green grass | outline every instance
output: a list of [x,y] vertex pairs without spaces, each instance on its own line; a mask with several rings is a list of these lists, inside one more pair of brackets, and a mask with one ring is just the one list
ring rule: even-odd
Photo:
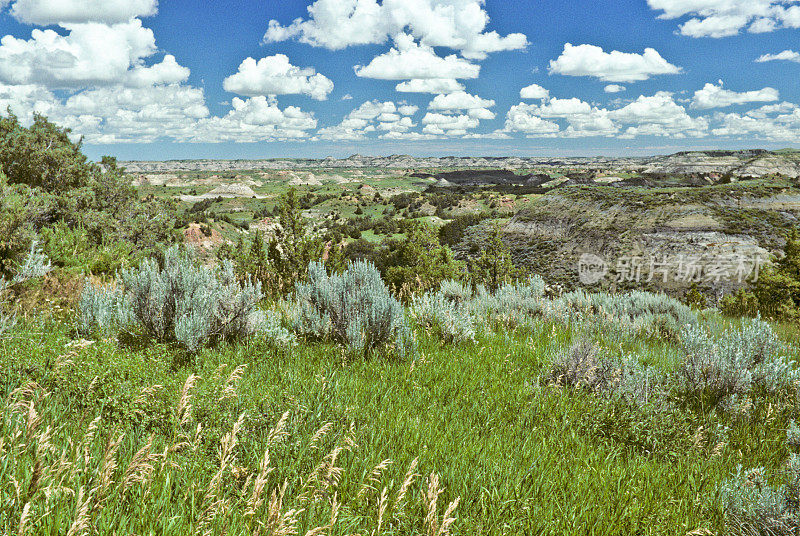
[[[228,513],[215,518],[214,532],[227,526],[229,534],[249,534],[251,519],[244,515],[249,489],[245,476],[255,472],[268,445],[273,467],[266,493],[287,481],[284,509],[304,508],[297,521],[301,533],[328,522],[333,494],[329,493],[309,502],[298,502],[310,473],[347,434],[352,422],[356,447],[337,459],[343,471],[334,492],[342,505],[331,535],[375,530],[380,492],[386,486],[391,503],[410,464],[418,457],[417,473],[440,475],[439,516],[448,502],[460,497],[453,534],[684,534],[697,528],[721,529],[721,516],[714,506],[715,487],[735,470],[736,465],[779,467],[787,455],[781,442],[790,410],[788,401],[766,400],[749,417],[726,422],[721,417],[674,408],[660,416],[623,408],[595,394],[556,387],[544,381],[553,355],[567,347],[575,334],[563,326],[543,324],[529,330],[488,334],[474,343],[449,348],[421,334],[421,356],[411,364],[385,358],[351,359],[334,345],[304,344],[289,352],[276,352],[257,340],[205,350],[194,357],[162,344],[131,348],[106,340],[73,350],[67,324],[27,324],[0,343],[0,391],[8,402],[13,390],[33,380],[40,385],[37,403],[45,426],[52,426],[53,454],[39,457],[54,467],[61,452],[70,457],[69,441],[80,446],[89,423],[98,415],[103,416],[88,450],[90,458],[85,470],[62,482],[70,489],[89,488],[97,477],[106,443],[113,433],[125,432],[114,477],[119,483],[133,455],[153,436],[154,453],[188,435],[193,446],[168,455],[172,465],[154,461],[155,470],[146,481],[125,491],[116,486],[91,522],[101,531],[142,534],[183,534],[194,532],[210,500],[205,489],[219,467],[219,444],[242,413],[244,417],[232,466],[224,475],[220,493]],[[33,441],[13,437],[12,412],[5,410],[0,451],[0,523],[3,533],[16,533],[25,497],[18,499],[10,484],[12,475],[23,489],[30,489],[36,451]],[[34,491],[32,503],[49,505],[49,513],[35,505],[30,534],[63,534],[76,517],[77,497],[66,493],[46,501]],[[410,488],[406,512],[389,509],[381,526],[385,534],[425,534],[424,480],[418,477]],[[667,370],[675,364],[676,350],[666,342],[627,339],[622,349]],[[175,416],[180,390],[190,373],[200,376],[194,393],[192,422],[182,427]],[[718,422],[731,426],[730,443],[720,447],[697,430],[713,430]],[[358,492],[375,466],[387,459],[392,461],[369,492],[359,497]],[[219,402],[227,378],[240,364],[246,367],[233,395]],[[286,439],[270,444],[269,430],[289,411]],[[331,431],[312,449],[312,436],[328,422]],[[138,401],[144,387],[162,385],[145,403]],[[195,425],[202,424],[200,439],[192,441]],[[605,344],[618,346],[619,340],[610,336]]]

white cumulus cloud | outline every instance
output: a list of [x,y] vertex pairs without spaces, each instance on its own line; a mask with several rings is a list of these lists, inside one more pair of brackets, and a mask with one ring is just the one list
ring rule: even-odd
[[533,105],[521,103],[512,107],[507,114],[505,124],[504,131],[509,132],[522,132],[530,135],[547,137],[552,136],[560,131],[560,127],[557,123],[543,119],[537,114],[539,109],[537,105]]
[[605,52],[601,47],[585,44],[576,46],[566,42],[562,53],[559,58],[550,61],[549,72],[569,76],[591,76],[607,82],[630,82],[646,80],[655,75],[676,74],[681,72],[681,68],[671,64],[660,55],[655,49],[646,48],[642,54],[628,53],[617,51]]
[[547,99],[549,96],[549,91],[543,87],[536,84],[534,84],[524,87],[520,91],[520,98],[525,99]]
[[413,37],[407,34],[398,34],[394,39],[395,47],[385,53],[374,58],[367,66],[355,66],[355,74],[360,77],[388,80],[421,79],[442,79],[477,78],[480,71],[480,66],[453,55],[442,57],[437,56],[432,47],[415,42]]
[[660,19],[676,19],[688,16],[692,17],[679,26],[680,33],[692,37],[704,37],[719,38],[735,35],[745,29],[752,33],[761,33],[768,32],[781,28],[800,28],[800,6],[796,5],[796,0],[646,0],[651,9],[662,11]]
[[333,89],[334,85],[327,77],[318,73],[312,68],[302,68],[292,65],[286,55],[278,54],[262,58],[258,60],[248,57],[239,65],[238,72],[226,78],[223,82],[223,88],[227,91],[250,97],[272,95],[299,94],[306,94],[317,100],[326,100],[328,95]]
[[438,95],[431,101],[428,108],[432,110],[467,110],[488,108],[495,105],[495,101],[490,99],[484,99],[478,96],[469,94],[465,92],[457,92],[448,94]]
[[599,108],[577,98],[551,98],[539,104],[529,104],[521,103],[511,108],[506,117],[504,132],[522,132],[531,137],[560,137],[571,138],[595,136],[630,138],[647,135],[679,138],[691,136],[698,137],[707,135],[708,121],[704,118],[693,118],[687,113],[685,108],[675,102],[671,93],[659,92],[652,96],[642,96],[623,107],[611,110]]
[[429,79],[413,79],[399,83],[396,87],[396,91],[400,92],[423,93],[430,93],[441,94],[462,91],[466,88],[455,79],[439,78],[431,78]]
[[264,96],[258,96],[244,100],[237,97],[232,99],[232,110],[222,117],[208,117],[198,121],[185,141],[206,143],[227,142],[249,142],[294,140],[308,138],[310,130],[316,129],[317,121],[312,114],[293,106],[281,110],[275,101]]
[[[366,139],[367,134],[382,131],[388,134],[410,134],[409,129],[417,125],[409,118],[418,111],[418,107],[404,103],[397,103],[390,101],[379,101],[375,100],[365,102],[350,112],[338,125],[322,128],[317,133],[317,139],[340,141],[352,141]],[[381,137],[396,137],[385,135]]]
[[11,4],[11,15],[21,22],[43,26],[57,24],[70,24],[90,22],[100,22],[109,24],[126,22],[134,18],[154,15],[157,10],[157,0],[14,0]]
[[143,65],[143,59],[156,53],[155,41],[152,30],[142,27],[141,21],[137,19],[128,22],[112,25],[90,23],[65,26],[69,33],[63,36],[52,30],[33,29],[30,40],[20,39],[7,35],[0,39],[0,81],[11,84],[40,84],[53,88],[83,86],[93,84],[115,84],[126,77],[128,69]]
[[635,101],[619,109],[609,112],[610,117],[617,122],[630,125],[622,137],[629,138],[643,135],[672,137],[677,138],[705,136],[709,123],[703,118],[693,118],[686,112],[685,108],[675,102],[671,93],[661,91],[652,96],[641,96]]
[[626,91],[626,88],[624,86],[616,84],[609,84],[604,87],[604,92],[614,94],[612,93],[617,93]]
[[489,53],[506,50],[523,49],[528,43],[526,36],[520,33],[513,33],[503,37],[495,31],[485,31],[490,19],[483,6],[484,0],[410,0],[317,0],[307,7],[309,15],[307,19],[298,18],[286,27],[275,20],[271,20],[264,38],[267,43],[295,38],[305,43],[334,50],[356,45],[382,44],[400,32],[407,32],[424,45],[447,47],[459,51],[464,58],[483,59]]
[[800,53],[792,50],[785,50],[776,54],[765,54],[756,59],[755,62],[761,63],[765,62],[774,61],[787,61],[800,62]]
[[168,54],[163,57],[162,62],[147,66],[140,65],[127,72],[126,81],[126,85],[134,87],[143,87],[155,85],[170,84],[185,82],[188,78],[191,71],[187,68],[178,64],[174,56]]
[[701,109],[708,109],[725,107],[733,105],[750,103],[755,102],[771,102],[779,100],[779,93],[776,89],[768,87],[758,90],[743,92],[737,92],[724,89],[721,80],[718,85],[708,83],[701,89],[696,91],[691,104],[692,108]]

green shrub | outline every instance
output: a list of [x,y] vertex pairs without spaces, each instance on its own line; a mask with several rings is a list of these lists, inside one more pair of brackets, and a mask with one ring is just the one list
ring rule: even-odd
[[347,347],[349,351],[361,353],[367,355],[379,347],[393,346],[402,358],[415,355],[415,340],[404,315],[404,308],[390,293],[373,264],[363,261],[355,261],[341,274],[328,275],[323,263],[313,262],[308,265],[309,282],[298,285],[296,292],[299,312],[295,327],[300,333],[320,339],[330,339]]
[[759,308],[766,317],[790,320],[797,319],[800,315],[800,231],[794,229],[788,234],[782,257],[771,266],[766,267],[759,275],[758,279],[753,286],[753,291],[759,301]]
[[720,303],[720,311],[727,316],[736,317],[746,316],[751,317],[757,316],[759,312],[759,300],[756,295],[743,289],[739,289],[737,292],[724,296]]
[[495,223],[484,238],[481,247],[480,257],[470,260],[468,268],[474,285],[486,285],[492,292],[505,283],[508,283],[517,277],[519,272],[512,261],[509,247],[505,243],[502,238],[503,231],[499,224]]
[[794,229],[789,234],[786,239],[783,255],[772,264],[763,268],[749,290],[741,289],[736,293],[724,297],[720,306],[723,313],[732,316],[749,316],[754,317],[760,315],[767,318],[791,321],[796,321],[800,316],[800,231]]
[[134,246],[129,242],[121,241],[111,244],[105,244],[97,245],[92,242],[86,229],[81,226],[72,228],[63,222],[58,222],[53,226],[42,229],[41,234],[44,250],[55,265],[70,270],[90,273],[96,275],[114,274],[132,262],[134,255]]
[[410,299],[413,295],[423,293],[435,288],[448,279],[459,279],[463,273],[463,263],[456,261],[450,249],[440,244],[436,232],[431,228],[423,224],[413,223],[407,225],[407,237],[402,240],[390,240],[386,242],[387,250],[379,261],[378,267],[390,288],[405,299]]
[[[110,255],[119,257],[123,250],[133,249],[144,252],[176,240],[175,225],[176,203],[151,198],[140,200],[134,187],[113,158],[103,157],[101,164],[91,163],[81,151],[81,144],[71,142],[69,129],[60,128],[36,114],[32,125],[24,127],[13,114],[0,118],[0,199],[0,275],[8,275],[8,268],[22,256],[36,234],[44,234],[56,224],[85,233],[85,237],[71,237],[86,240],[91,248],[114,243]],[[45,235],[46,249],[58,253],[57,238]],[[113,259],[108,256],[98,264],[113,264]],[[53,259],[58,266],[67,259]],[[84,251],[81,260],[92,256]]]

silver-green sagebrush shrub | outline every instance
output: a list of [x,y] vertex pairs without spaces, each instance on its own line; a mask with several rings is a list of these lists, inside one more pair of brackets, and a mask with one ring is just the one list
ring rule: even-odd
[[458,281],[450,279],[443,281],[440,285],[439,292],[445,300],[449,301],[457,305],[461,305],[467,303],[472,299],[473,295],[472,289],[468,286]]
[[416,298],[412,303],[411,312],[413,316],[422,327],[438,336],[446,343],[457,343],[475,340],[475,324],[469,309],[465,305],[465,294],[457,291],[459,290],[448,282],[443,282],[439,290],[435,292],[429,292]]
[[541,311],[545,285],[541,277],[534,275],[523,281],[512,284],[504,284],[493,293],[480,284],[474,293],[467,285],[450,279],[442,282],[438,290],[429,292],[412,302],[412,314],[421,325],[437,335],[446,342],[455,343],[474,339],[479,325],[484,329],[490,329],[498,325],[508,328],[513,328],[528,322]]
[[698,325],[688,326],[680,336],[684,356],[678,371],[678,388],[686,395],[698,396],[713,403],[733,394],[747,394],[756,386],[771,393],[793,385],[800,377],[792,360],[787,357],[784,346],[769,324],[759,319],[748,319],[739,329],[730,329],[719,336],[713,336]]
[[791,448],[795,449],[800,448],[800,427],[793,419],[789,423],[787,430],[787,445]]
[[[800,454],[791,453],[782,472],[783,481],[774,486],[769,483],[764,468],[745,470],[739,464],[736,474],[722,483],[719,490],[720,499],[730,533],[746,535],[755,534],[781,535],[794,536],[800,525]],[[797,445],[792,438],[796,426],[791,421],[787,436],[787,446],[797,449]]]
[[793,534],[791,515],[786,509],[785,498],[785,489],[775,489],[768,482],[763,468],[757,468],[745,471],[740,465],[735,475],[721,484],[720,489],[720,498],[723,509],[726,515],[726,522],[731,532],[735,534],[762,534],[789,535]]
[[613,397],[638,407],[653,406],[664,406],[668,399],[668,378],[664,371],[656,367],[643,364],[636,355],[619,356],[611,354],[608,350],[588,339],[580,339],[566,350],[555,355],[552,361],[549,376],[550,381],[558,385],[579,388]]
[[548,320],[569,323],[590,322],[600,329],[620,329],[630,334],[653,336],[669,339],[676,339],[684,326],[696,324],[697,320],[696,314],[687,306],[663,294],[658,294],[642,291],[635,291],[623,294],[597,293],[588,293],[582,290],[577,290],[563,295],[545,304],[543,308],[543,316]]
[[95,285],[91,280],[86,279],[79,304],[78,317],[79,330],[83,335],[95,337],[108,337],[121,332],[131,332],[134,328],[135,324],[131,306],[125,295],[124,289],[119,285]]
[[474,297],[470,303],[470,307],[477,320],[487,323],[498,323],[511,328],[525,323],[542,311],[545,286],[543,279],[537,275],[532,275],[524,281],[501,285],[495,292],[491,292],[483,286],[478,286]]
[[128,331],[159,342],[178,342],[191,352],[216,340],[232,340],[260,333],[277,342],[291,340],[291,336],[274,319],[258,309],[257,303],[263,298],[260,283],[238,283],[231,262],[224,262],[218,267],[207,267],[197,263],[190,252],[174,245],[165,251],[162,264],[153,258],[144,260],[138,268],[123,270],[115,286],[98,289],[89,284],[82,297],[80,309],[80,327],[82,332],[108,334]]
[[618,361],[605,354],[604,350],[590,340],[581,340],[572,344],[567,351],[557,354],[553,360],[550,375],[551,380],[556,384],[571,387],[582,388],[592,391],[611,391],[619,380],[620,370]]
[[295,291],[299,309],[296,322],[296,330],[303,335],[331,340],[344,345],[349,351],[368,355],[377,348],[393,346],[400,357],[412,357],[416,352],[416,343],[411,329],[405,317],[403,306],[390,293],[373,264],[365,261],[355,261],[341,274],[328,275],[324,265],[318,262],[311,262],[308,267],[308,282],[298,285]]
[[16,324],[16,316],[12,313],[6,311],[9,289],[13,286],[35,278],[42,277],[52,270],[52,266],[50,261],[42,251],[37,241],[33,241],[30,247],[29,251],[21,265],[17,266],[17,272],[10,281],[0,277],[0,337],[12,329]]

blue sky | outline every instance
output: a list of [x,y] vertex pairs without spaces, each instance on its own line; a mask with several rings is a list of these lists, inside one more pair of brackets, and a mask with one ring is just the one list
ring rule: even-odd
[[660,154],[690,148],[796,147],[800,138],[800,42],[800,0],[571,0],[530,2],[465,0],[168,1],[146,0],[0,0],[0,108],[9,107],[26,122],[38,111],[83,136],[89,156],[113,154],[123,159],[314,157],[365,154],[579,155]]

